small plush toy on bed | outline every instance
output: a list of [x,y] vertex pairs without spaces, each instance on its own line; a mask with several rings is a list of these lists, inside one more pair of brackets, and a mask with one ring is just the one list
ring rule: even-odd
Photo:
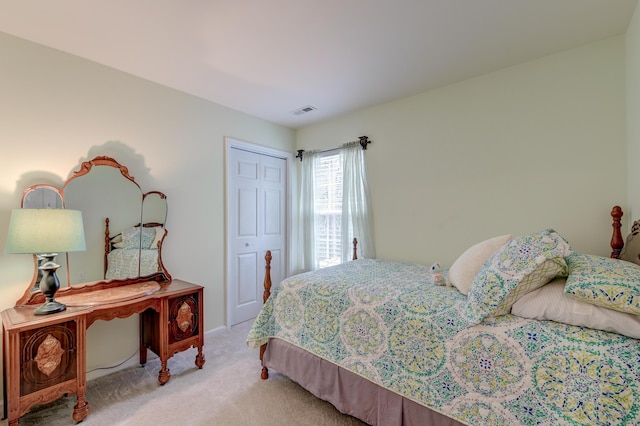
[[434,284],[440,286],[446,286],[447,284],[446,282],[444,273],[442,271],[441,266],[438,261],[430,267],[430,272],[432,276]]

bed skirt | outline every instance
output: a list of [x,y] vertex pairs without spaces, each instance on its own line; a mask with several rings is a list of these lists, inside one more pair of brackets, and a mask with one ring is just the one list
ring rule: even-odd
[[458,426],[464,424],[425,407],[377,385],[347,370],[343,369],[300,348],[278,339],[270,339],[263,360],[265,366],[288,377],[319,398],[328,401],[341,412],[357,418],[371,425],[398,426],[412,426],[416,425],[433,426]]

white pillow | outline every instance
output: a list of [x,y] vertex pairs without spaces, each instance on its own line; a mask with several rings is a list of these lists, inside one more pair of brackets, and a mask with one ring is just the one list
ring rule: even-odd
[[511,238],[511,234],[506,234],[489,239],[476,244],[470,247],[458,257],[449,269],[447,277],[447,284],[455,286],[462,294],[467,295],[472,282],[484,263],[499,249],[507,243]]
[[598,306],[578,300],[564,293],[566,278],[554,280],[546,285],[523,296],[513,304],[511,314],[525,318],[541,320],[549,320],[572,325],[613,332],[640,340],[640,316]]
[[155,227],[155,235],[154,239],[151,244],[150,248],[153,249],[157,249],[158,247],[158,243],[161,241],[165,234],[165,229],[161,227]]

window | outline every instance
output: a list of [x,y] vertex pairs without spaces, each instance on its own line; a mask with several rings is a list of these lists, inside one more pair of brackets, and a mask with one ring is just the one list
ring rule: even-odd
[[319,156],[316,161],[314,181],[314,209],[315,231],[315,249],[316,263],[319,268],[341,264],[342,253],[341,246],[342,202],[342,195],[343,179],[341,159],[338,151],[330,151]]
[[336,150],[321,152],[310,151],[301,157],[300,180],[299,233],[296,237],[300,248],[297,252],[296,264],[300,271],[307,271],[339,264],[352,259],[351,243],[354,237],[358,238],[358,253],[360,258],[375,258],[375,251],[373,243],[371,205],[369,199],[363,150],[359,142],[351,142]]

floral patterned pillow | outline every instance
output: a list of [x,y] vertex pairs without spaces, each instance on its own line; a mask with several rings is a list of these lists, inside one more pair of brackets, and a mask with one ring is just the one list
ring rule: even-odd
[[467,320],[474,324],[480,323],[484,318],[508,313],[515,302],[521,297],[547,283],[557,276],[566,276],[568,270],[564,258],[574,253],[568,242],[551,228],[540,232],[514,238],[493,254],[484,264],[472,282],[468,297],[467,305],[464,312]]
[[565,293],[585,302],[623,312],[634,314],[640,314],[640,265],[622,260],[593,255],[576,253],[566,259],[569,269],[569,275],[564,289]]
[[142,228],[142,240],[140,240],[141,236],[140,234],[141,228],[139,227],[134,227],[126,229],[122,233],[122,244],[117,248],[135,249],[140,248],[145,249],[149,249],[156,236],[156,228]]

